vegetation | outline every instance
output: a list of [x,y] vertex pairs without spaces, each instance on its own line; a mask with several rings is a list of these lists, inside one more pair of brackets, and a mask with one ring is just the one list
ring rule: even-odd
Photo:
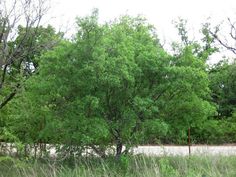
[[[130,156],[130,148],[140,144],[187,144],[187,138],[191,139],[193,143],[215,144],[236,142],[236,64],[235,59],[222,61],[210,67],[207,63],[211,55],[219,51],[216,42],[235,54],[235,47],[221,40],[219,35],[220,27],[213,30],[209,24],[202,25],[202,41],[191,40],[186,29],[187,22],[181,19],[175,24],[182,41],[172,43],[172,53],[163,48],[156,33],[156,29],[141,16],[133,17],[126,15],[108,23],[100,24],[98,11],[94,10],[90,16],[76,19],[77,31],[73,39],[64,39],[62,33],[58,32],[51,26],[44,27],[39,24],[47,8],[43,6],[46,1],[39,0],[37,5],[35,1],[22,1],[22,14],[15,13],[12,20],[12,9],[1,9],[0,18],[0,138],[1,145],[0,170],[6,174],[28,176],[123,176],[221,176],[235,176],[236,174],[232,164],[236,163],[235,157],[208,157],[204,158],[196,157],[154,157]],[[229,19],[231,29],[230,38],[235,41],[234,24]],[[50,156],[49,145],[56,149],[55,157]],[[16,146],[16,151],[4,147],[7,143]],[[26,25],[18,24],[15,19],[26,19]],[[17,157],[16,159],[3,156],[7,154]],[[50,160],[46,164],[40,160]],[[89,153],[93,152],[91,156],[84,157]],[[13,5],[17,5],[17,1],[13,1]],[[28,164],[34,162],[33,166]],[[220,163],[224,164],[223,168]]]
[[[46,144],[63,144],[65,152],[69,152],[67,148],[82,154],[86,148],[91,148],[101,156],[105,157],[105,150],[111,146],[116,145],[116,156],[119,157],[123,153],[127,153],[130,147],[137,144],[173,143],[186,144],[187,132],[191,129],[193,142],[198,143],[215,143],[234,142],[235,91],[234,72],[235,63],[220,63],[209,69],[206,62],[211,54],[217,51],[213,44],[214,40],[208,25],[204,25],[202,31],[203,37],[202,42],[193,41],[189,39],[186,29],[186,21],[181,20],[175,24],[183,42],[173,44],[173,54],[169,54],[160,44],[154,28],[142,17],[136,17],[124,16],[109,23],[98,24],[98,13],[95,9],[92,15],[82,18],[77,18],[78,31],[73,40],[67,40],[62,38],[61,34],[56,34],[52,27],[37,27],[37,35],[34,34],[34,38],[22,44],[22,50],[26,51],[25,55],[20,55],[25,64],[17,69],[17,59],[10,65],[6,77],[10,85],[20,84],[14,94],[18,94],[1,110],[1,140],[11,142],[16,141],[23,144],[42,148]],[[17,46],[27,31],[29,36],[36,29],[32,26],[29,31],[20,26],[17,38],[13,41],[9,41],[9,45]],[[9,77],[18,77],[17,82]],[[225,126],[232,127],[226,131]],[[126,145],[126,150],[121,148]],[[55,47],[52,50],[50,44]]]
[[85,177],[89,176],[94,177],[104,176],[111,177],[116,176],[139,177],[147,176],[148,177],[200,177],[204,176],[211,177],[223,176],[228,177],[234,177],[236,174],[235,166],[236,162],[236,157],[223,157],[219,156],[211,157],[206,156],[198,157],[193,156],[189,158],[190,157],[155,157],[137,156],[133,156],[128,158],[123,158],[121,162],[118,164],[111,159],[107,158],[108,159],[103,160],[99,158],[86,159],[78,159],[72,162],[73,165],[64,162],[63,164],[44,163],[39,161],[32,163],[30,160],[26,161],[16,161],[12,159],[6,158],[0,158],[0,168],[1,172],[0,176],[6,176],[17,177],[15,176],[34,177],[38,176],[45,177]]
[[[209,82],[205,63],[206,59],[195,54],[194,45],[190,43],[178,48],[175,55],[171,56],[161,47],[152,27],[141,17],[133,18],[126,15],[108,24],[98,24],[98,15],[95,10],[91,16],[77,19],[78,27],[77,35],[73,41],[62,41],[52,50],[43,54],[39,58],[39,70],[34,76],[27,80],[17,98],[12,101],[5,110],[9,112],[6,124],[8,133],[15,137],[21,142],[27,144],[62,144],[69,147],[74,147],[70,150],[81,154],[87,147],[91,148],[101,156],[105,157],[105,149],[116,144],[116,156],[119,157],[123,153],[127,153],[130,147],[139,143],[154,143],[158,140],[168,143],[176,142],[181,143],[186,142],[185,132],[191,127],[198,127],[214,113],[214,108],[208,100],[210,96]],[[126,150],[121,149],[125,144]]]

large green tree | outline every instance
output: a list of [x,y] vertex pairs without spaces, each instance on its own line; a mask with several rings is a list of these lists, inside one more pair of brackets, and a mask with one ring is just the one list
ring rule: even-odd
[[[206,99],[209,92],[207,75],[206,75],[204,63],[193,54],[191,46],[186,47],[177,55],[171,56],[161,47],[154,28],[141,17],[132,18],[128,16],[124,16],[110,23],[98,24],[98,15],[95,10],[91,16],[77,19],[78,27],[77,35],[73,41],[64,41],[53,50],[44,54],[40,59],[39,73],[27,81],[24,93],[19,95],[19,99],[12,103],[15,107],[9,122],[9,128],[24,141],[28,136],[33,142],[39,140],[45,143],[54,143],[67,145],[82,150],[88,146],[104,157],[104,149],[115,144],[117,157],[127,152],[129,147],[142,141],[145,136],[154,137],[167,132],[170,124],[173,135],[178,130],[184,131],[191,125],[207,117],[211,108]],[[21,134],[16,126],[16,122],[29,125],[27,129]],[[27,108],[22,111],[22,106]]]

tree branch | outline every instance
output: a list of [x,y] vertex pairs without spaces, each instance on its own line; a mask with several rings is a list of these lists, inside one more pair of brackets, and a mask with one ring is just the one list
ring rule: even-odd
[[16,94],[18,89],[20,86],[20,84],[17,84],[16,88],[8,95],[4,98],[4,99],[0,104],[0,109],[1,109],[10,101],[11,101]]

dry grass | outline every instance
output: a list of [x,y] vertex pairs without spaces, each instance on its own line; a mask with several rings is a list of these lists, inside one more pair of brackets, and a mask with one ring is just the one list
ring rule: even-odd
[[179,177],[236,177],[236,156],[229,157],[219,156],[206,156],[202,157],[198,156],[186,157],[181,157],[177,156],[173,157],[149,157],[141,155],[137,156],[123,157],[118,161],[111,157],[104,160],[98,158],[76,159],[66,161],[62,163],[47,163],[40,161],[35,161],[27,160],[21,161],[5,157],[0,158],[0,176],[7,177],[56,177],[100,177],[121,177],[125,176],[130,177]]

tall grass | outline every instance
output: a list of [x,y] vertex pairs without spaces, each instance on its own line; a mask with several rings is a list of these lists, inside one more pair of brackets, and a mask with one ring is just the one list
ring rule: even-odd
[[27,160],[22,161],[13,159],[6,157],[0,157],[0,176],[5,177],[70,177],[113,177],[160,177],[224,177],[236,177],[236,156],[229,157],[229,156],[201,156],[182,157],[178,156],[172,157],[149,157],[141,155],[137,155],[135,156],[124,156],[119,160],[115,160],[113,157],[105,159],[95,158],[87,158],[67,160],[62,163],[47,162]]

